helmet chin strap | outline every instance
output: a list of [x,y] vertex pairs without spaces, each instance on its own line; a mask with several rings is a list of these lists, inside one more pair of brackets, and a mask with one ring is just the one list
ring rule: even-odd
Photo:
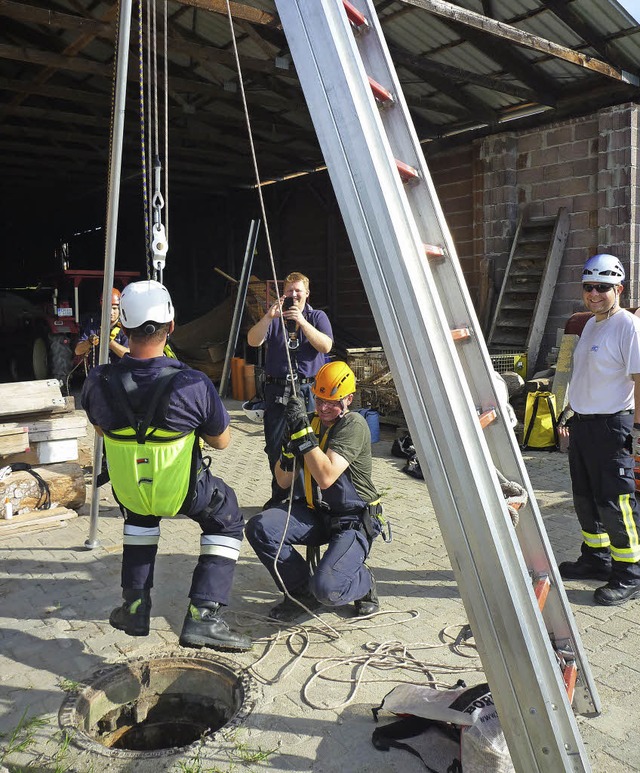
[[607,311],[606,315],[606,319],[609,319],[612,314],[616,312],[619,308],[619,294],[616,286],[614,286],[615,296],[614,301],[611,306]]
[[348,407],[345,403],[345,399],[344,398],[339,401],[340,403],[341,411],[337,418],[337,419],[341,419],[346,414]]

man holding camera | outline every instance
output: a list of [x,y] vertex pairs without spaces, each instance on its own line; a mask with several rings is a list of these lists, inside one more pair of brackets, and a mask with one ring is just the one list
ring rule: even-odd
[[[263,317],[248,331],[247,342],[252,348],[267,344],[265,359],[265,401],[264,424],[265,448],[272,473],[280,455],[285,426],[285,408],[290,396],[294,393],[289,367],[290,361],[296,383],[294,392],[304,399],[309,412],[314,411],[315,405],[311,387],[316,374],[325,361],[324,355],[329,353],[333,345],[333,335],[331,325],[325,312],[312,308],[308,302],[309,294],[309,278],[298,272],[292,272],[285,278],[284,293],[279,302],[272,304]],[[272,476],[272,494],[264,508],[280,503],[287,498],[288,491],[279,486],[276,479]],[[282,319],[279,313],[282,304]]]

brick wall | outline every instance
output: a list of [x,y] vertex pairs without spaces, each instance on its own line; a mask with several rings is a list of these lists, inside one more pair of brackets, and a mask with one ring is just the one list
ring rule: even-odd
[[589,256],[599,251],[610,251],[620,257],[629,274],[624,305],[638,306],[638,248],[639,226],[637,165],[638,161],[638,108],[631,103],[601,110],[598,114],[569,120],[532,130],[486,138],[478,143],[484,178],[484,249],[487,256],[494,258],[496,285],[500,286],[519,212],[524,211],[531,216],[554,216],[560,207],[567,207],[570,219],[570,232],[543,342],[543,352],[555,343],[556,328],[562,327],[573,312],[582,309],[580,283],[582,266]]

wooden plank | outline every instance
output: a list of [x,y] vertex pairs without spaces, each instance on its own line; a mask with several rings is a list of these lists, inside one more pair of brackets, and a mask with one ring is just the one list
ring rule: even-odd
[[0,420],[4,423],[3,419],[11,419],[13,423],[28,426],[33,420],[42,420],[56,416],[62,416],[75,412],[75,398],[72,396],[63,396],[64,404],[57,404],[44,409],[29,413],[22,413],[5,416],[5,413],[0,413]]
[[29,450],[29,435],[27,427],[17,427],[17,428],[2,430],[0,433],[0,457],[12,454],[25,452]]
[[560,207],[551,238],[539,290],[533,315],[527,343],[528,364],[530,373],[535,369],[537,360],[557,282],[560,267],[569,233],[569,215],[566,207]]
[[568,405],[568,387],[572,372],[573,356],[574,350],[579,338],[579,335],[565,333],[562,338],[557,357],[555,372],[552,387],[552,392],[556,398],[556,410],[558,414]]
[[61,393],[59,381],[55,379],[0,384],[0,416],[10,416],[20,414],[31,414],[39,411],[57,408],[67,409],[67,403]]
[[516,27],[442,0],[400,0],[404,4],[419,7],[439,16],[452,20],[520,45],[552,56],[593,71],[618,81],[639,85],[637,76],[614,67],[605,62]]
[[74,427],[66,428],[65,426],[58,429],[52,429],[40,432],[29,432],[29,438],[31,443],[46,442],[55,440],[72,439],[87,436],[86,424],[84,428]]
[[[24,423],[29,434],[30,443],[42,442],[52,440],[76,438],[87,436],[87,420],[85,412],[79,410],[64,414],[52,415],[34,414],[33,420],[28,420]],[[15,433],[23,422],[8,422],[0,424],[0,437],[4,433],[8,434]],[[2,452],[0,443],[0,454]],[[16,451],[6,452],[13,453]]]
[[56,507],[49,510],[30,511],[13,516],[11,519],[0,519],[0,536],[12,533],[18,533],[26,528],[32,530],[34,526],[45,527],[53,523],[58,524],[63,521],[78,517],[77,511],[62,507]]

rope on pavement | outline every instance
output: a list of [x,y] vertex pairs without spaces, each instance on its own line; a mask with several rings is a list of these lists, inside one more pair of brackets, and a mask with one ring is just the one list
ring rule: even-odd
[[[282,623],[263,616],[246,613],[235,613],[236,618],[248,618],[278,626],[279,630],[275,635],[256,640],[266,642],[265,652],[246,670],[264,685],[273,685],[289,677],[304,659],[314,659],[312,672],[303,686],[302,697],[307,705],[316,710],[337,710],[347,706],[355,699],[361,684],[377,681],[384,682],[389,680],[371,675],[372,671],[398,671],[421,674],[430,687],[450,687],[438,677],[480,670],[477,662],[479,658],[475,644],[468,641],[472,637],[468,625],[453,625],[445,627],[439,634],[440,643],[417,642],[405,644],[397,640],[364,643],[364,653],[318,659],[311,651],[313,645],[335,641],[334,631],[341,637],[344,632],[358,628],[365,630],[400,625],[418,618],[420,613],[416,610],[396,611],[391,610],[375,613],[365,618],[354,618],[343,621],[334,627],[323,624],[294,625],[282,630]],[[309,696],[313,689],[324,690],[321,681],[350,684],[347,699],[335,704],[317,703]],[[446,649],[462,657],[475,660],[473,665],[449,665],[431,662],[417,656],[416,651]],[[278,646],[283,644],[291,651],[292,660],[271,677],[266,676],[259,667],[268,661]],[[352,676],[344,677],[336,675],[337,669],[349,669]],[[398,679],[399,682],[415,683],[415,679]],[[395,617],[383,623],[380,618],[391,615]],[[378,621],[372,625],[364,623],[378,617]],[[398,614],[405,615],[401,620],[396,619]]]

